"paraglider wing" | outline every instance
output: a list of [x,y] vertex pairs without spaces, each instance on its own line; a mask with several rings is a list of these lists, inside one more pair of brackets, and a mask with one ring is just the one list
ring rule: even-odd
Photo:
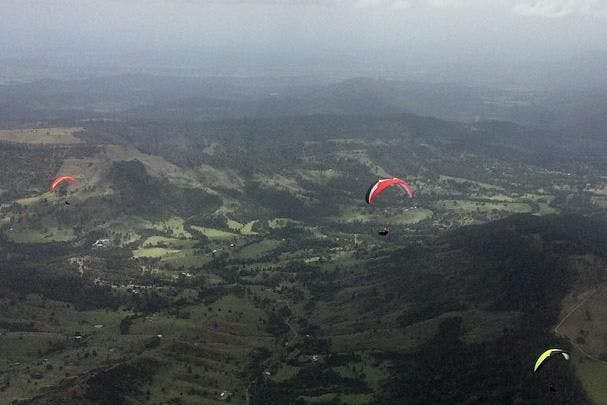
[[408,183],[401,179],[397,178],[391,178],[389,179],[380,179],[375,183],[371,185],[366,194],[366,200],[367,204],[371,204],[376,197],[382,192],[389,187],[393,186],[397,186],[403,189],[408,195],[411,200],[414,194],[414,190],[412,188]]
[[58,185],[64,182],[68,182],[75,183],[76,181],[77,180],[73,177],[69,176],[60,176],[62,177],[57,177],[51,184],[50,188],[50,192],[54,192]]
[[403,180],[400,180],[402,181],[398,183],[397,186],[404,190],[408,195],[410,199],[412,199],[414,194],[414,191],[410,185],[408,184]]
[[563,349],[548,349],[539,356],[535,364],[534,368],[534,372],[536,372],[541,366],[544,362],[545,360],[554,355],[562,355],[566,360],[570,360],[570,355],[562,350]]

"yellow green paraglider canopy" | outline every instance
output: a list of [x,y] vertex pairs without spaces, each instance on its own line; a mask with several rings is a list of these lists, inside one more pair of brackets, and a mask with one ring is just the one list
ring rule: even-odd
[[537,360],[534,367],[534,372],[536,372],[545,360],[553,355],[561,354],[568,361],[570,357],[568,353],[561,349],[553,348],[547,350],[540,355]]

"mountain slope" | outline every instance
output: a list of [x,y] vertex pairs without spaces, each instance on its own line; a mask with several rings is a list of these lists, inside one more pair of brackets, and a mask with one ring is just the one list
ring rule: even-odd
[[[303,392],[298,388],[304,380],[315,397],[338,392],[351,384],[345,380],[337,383],[337,388],[311,376],[312,369],[316,374],[335,372],[342,376],[356,376],[358,387],[373,386],[376,373],[385,376],[373,395],[372,403],[589,403],[571,367],[566,364],[554,364],[534,376],[532,365],[537,355],[546,347],[556,346],[572,349],[570,343],[553,335],[551,328],[557,323],[561,302],[581,276],[576,267],[569,264],[569,257],[593,254],[605,260],[607,256],[607,228],[605,222],[576,217],[537,217],[521,215],[488,224],[462,228],[424,247],[410,246],[374,260],[368,259],[364,269],[357,269],[355,273],[339,271],[340,264],[320,266],[327,271],[312,270],[313,277],[303,274],[298,276],[312,294],[298,322],[306,325],[312,336],[291,341],[278,371],[296,367],[295,375],[289,379],[259,384],[257,396],[258,403],[294,401]],[[303,361],[295,353],[321,354],[322,360],[316,363]],[[576,365],[586,360],[585,355],[574,350],[572,363]],[[309,345],[324,340],[330,342],[330,349],[320,347],[310,350]],[[339,359],[364,371],[353,374]],[[548,388],[551,384],[558,388],[555,394]],[[597,235],[591,239],[586,238],[587,233]]]

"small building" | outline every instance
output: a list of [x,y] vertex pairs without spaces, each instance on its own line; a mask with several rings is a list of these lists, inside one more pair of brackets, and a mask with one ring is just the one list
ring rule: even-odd
[[100,239],[96,240],[92,245],[92,247],[105,247],[109,240],[107,239]]
[[232,393],[228,391],[222,391],[218,397],[216,398],[219,400],[228,400],[232,395]]

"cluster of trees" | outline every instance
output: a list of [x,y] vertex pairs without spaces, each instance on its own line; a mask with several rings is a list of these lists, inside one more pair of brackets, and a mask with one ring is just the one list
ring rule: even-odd
[[114,189],[117,193],[115,211],[155,219],[173,215],[177,215],[185,217],[213,212],[222,204],[220,199],[201,190],[178,187],[168,182],[164,182],[149,175],[144,165],[137,160],[115,162],[112,166],[108,175]]
[[315,363],[300,369],[296,375],[280,383],[276,383],[269,380],[257,381],[251,396],[251,404],[259,405],[272,403],[289,404],[304,404],[307,402],[300,398],[302,396],[320,396],[324,394],[357,394],[370,393],[371,391],[364,379],[344,377],[339,374],[331,368],[322,364]]
[[142,393],[141,388],[144,384],[149,383],[154,375],[162,364],[158,360],[145,357],[140,357],[130,362],[122,363],[96,373],[86,380],[86,390],[83,395],[83,400],[88,401],[93,401],[97,403],[125,403],[131,397]]
[[46,298],[69,303],[79,310],[105,308],[116,309],[125,302],[124,297],[114,294],[110,287],[96,284],[71,272],[67,272],[61,269],[56,269],[51,266],[41,267],[29,267],[22,265],[6,267],[0,273],[0,285],[23,297],[28,294],[38,294]]

